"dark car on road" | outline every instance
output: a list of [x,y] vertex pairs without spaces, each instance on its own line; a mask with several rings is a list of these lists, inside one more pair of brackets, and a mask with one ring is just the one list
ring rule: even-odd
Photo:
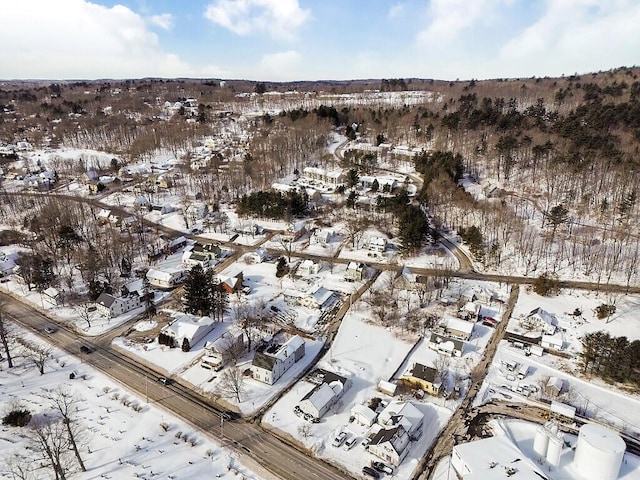
[[93,352],[94,350],[93,348],[86,345],[82,345],[80,348],[80,352],[85,354],[89,354]]

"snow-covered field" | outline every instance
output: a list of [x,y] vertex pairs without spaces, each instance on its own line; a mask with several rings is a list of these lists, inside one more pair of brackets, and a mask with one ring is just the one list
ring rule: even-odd
[[[55,389],[63,385],[81,401],[75,414],[83,439],[81,453],[88,472],[75,474],[73,478],[86,479],[162,478],[175,479],[221,478],[260,478],[242,465],[236,454],[218,445],[214,439],[152,403],[148,403],[119,384],[65,353],[54,350],[52,358],[46,363],[44,375],[40,375],[36,368],[22,356],[16,357],[16,367],[8,369],[5,360],[0,363],[0,401],[3,416],[16,404],[26,408],[35,416],[51,414],[52,410],[48,401],[42,398],[45,389]],[[28,459],[26,429],[2,425],[0,437],[0,477],[15,478],[9,474],[4,464],[16,454]],[[21,333],[22,337],[32,342],[41,342],[28,333]],[[71,380],[68,375],[76,371],[76,377]],[[160,425],[165,423],[167,432]]]

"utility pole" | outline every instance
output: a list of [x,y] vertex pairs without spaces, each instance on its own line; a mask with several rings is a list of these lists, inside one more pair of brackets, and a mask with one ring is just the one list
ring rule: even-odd
[[224,418],[221,414],[220,417],[220,433],[221,441],[223,438],[223,432]]
[[149,403],[148,392],[148,378],[146,374],[145,375],[145,389],[146,403]]

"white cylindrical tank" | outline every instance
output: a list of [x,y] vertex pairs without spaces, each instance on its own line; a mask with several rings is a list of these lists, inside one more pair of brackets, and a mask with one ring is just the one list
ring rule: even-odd
[[560,463],[560,459],[564,443],[564,439],[561,433],[559,436],[550,436],[547,450],[546,459],[549,464],[557,467]]
[[596,478],[600,480],[616,480],[621,466],[626,448],[625,444],[621,437],[615,432],[607,428],[594,424],[585,424],[580,429],[574,459],[574,468],[586,478]]
[[534,439],[533,449],[536,454],[537,455],[542,458],[545,458],[547,453],[547,449],[549,441],[549,437],[546,428],[542,426],[538,426]]

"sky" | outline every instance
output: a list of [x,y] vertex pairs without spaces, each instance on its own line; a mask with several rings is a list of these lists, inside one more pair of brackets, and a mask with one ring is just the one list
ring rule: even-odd
[[119,0],[0,0],[0,79],[119,79],[149,77],[189,77],[274,81],[387,78],[431,78],[449,80],[556,76],[605,70],[622,66],[640,65],[640,0]]

